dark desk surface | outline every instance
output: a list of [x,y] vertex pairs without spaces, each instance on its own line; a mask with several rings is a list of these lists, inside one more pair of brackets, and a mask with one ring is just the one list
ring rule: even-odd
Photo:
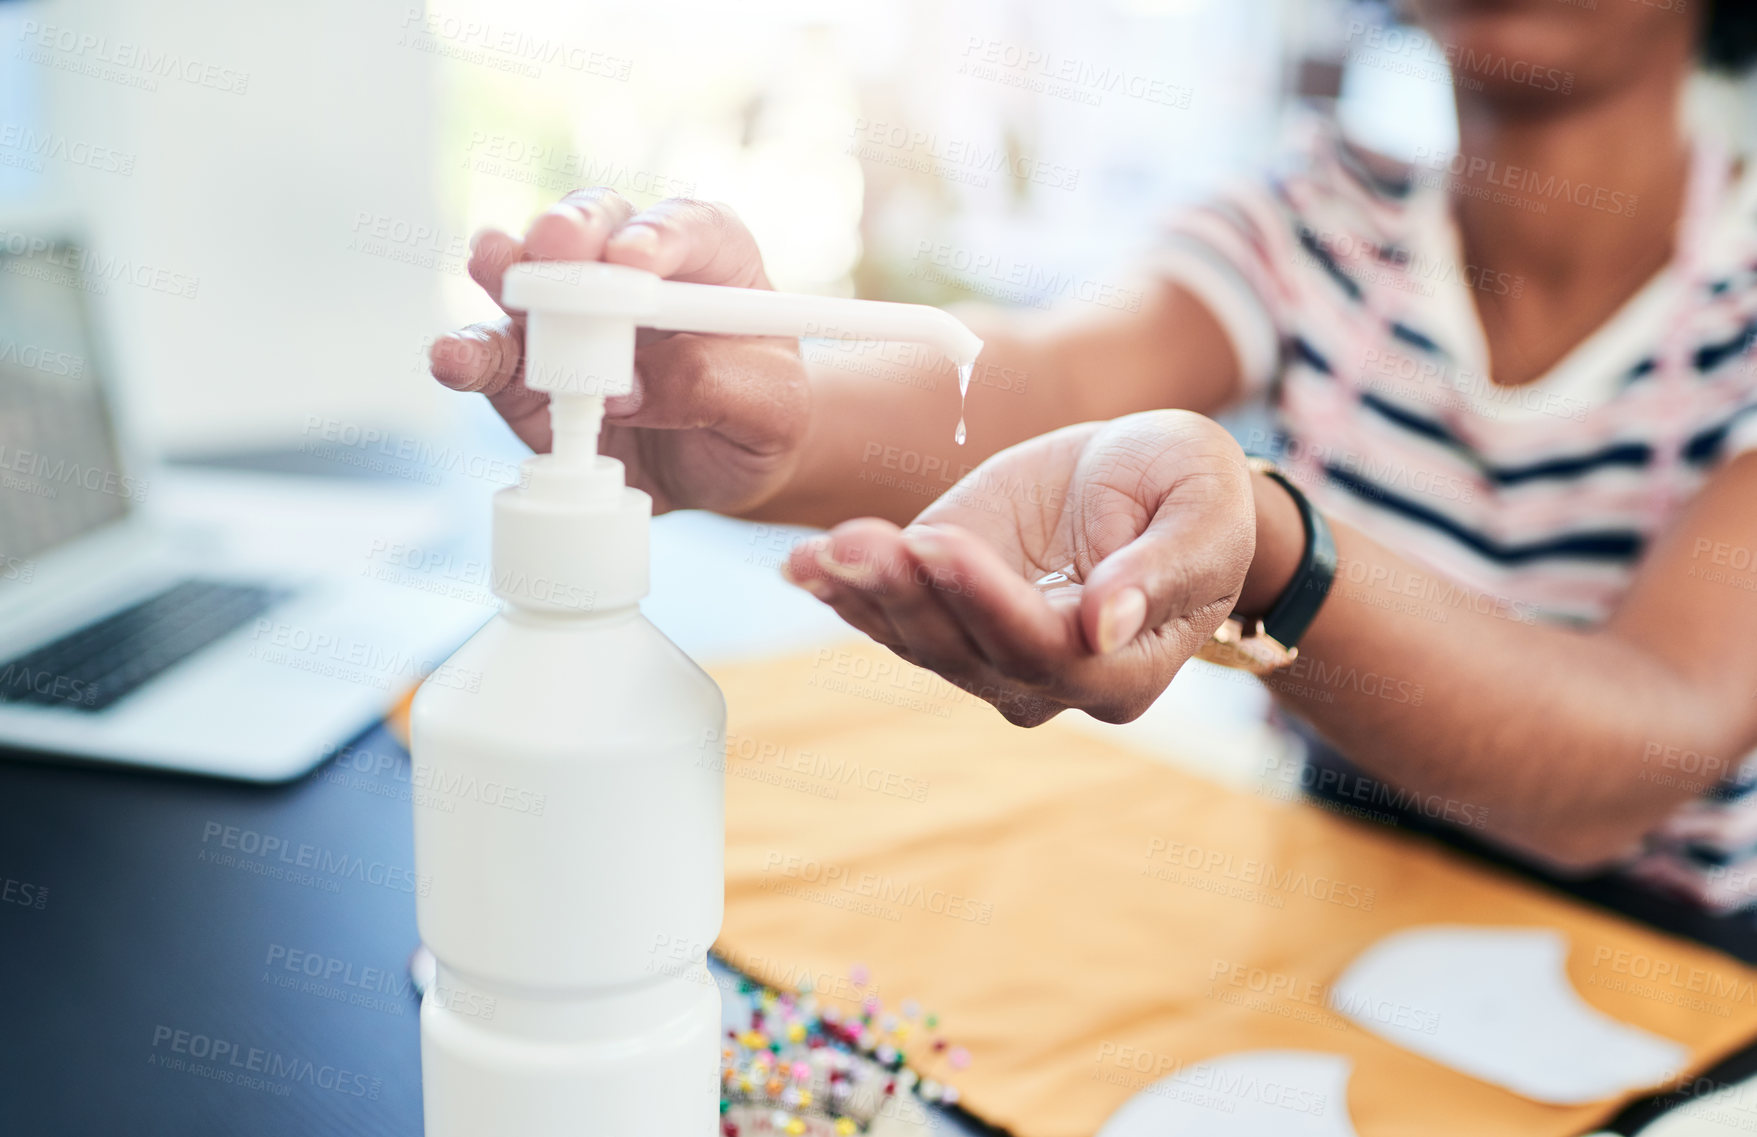
[[[263,1137],[358,1134],[418,1136],[421,1130],[417,1004],[406,963],[416,943],[408,766],[402,747],[380,729],[314,774],[284,787],[259,787],[122,770],[0,759],[0,973],[7,977],[0,1013],[0,1132],[28,1137],[55,1134],[247,1135]],[[1675,926],[1751,959],[1757,935],[1737,942],[1730,924]],[[1742,1078],[1757,1070],[1757,1047],[1710,1073],[1715,1082]],[[1655,1102],[1627,1110],[1616,1129],[1631,1134],[1655,1113]],[[939,1132],[975,1131],[940,1117]]]
[[[348,765],[332,764],[293,785],[266,788],[119,770],[0,762],[0,877],[47,891],[41,907],[0,902],[0,972],[9,978],[0,1038],[1,1128],[21,1134],[363,1134],[416,1136],[421,1130],[417,1000],[408,980],[407,959],[416,942],[407,764],[397,743],[380,730],[357,743]],[[286,968],[287,960],[332,976],[325,982]],[[189,1052],[227,1045],[232,1051],[203,1062]],[[226,848],[278,841],[267,855]],[[384,756],[382,773],[360,755]]]

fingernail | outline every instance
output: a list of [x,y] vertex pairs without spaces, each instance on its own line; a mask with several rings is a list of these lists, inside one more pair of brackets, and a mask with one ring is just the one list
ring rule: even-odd
[[562,225],[570,229],[583,233],[588,227],[586,220],[579,210],[569,205],[558,204],[548,208],[537,218],[537,222],[547,221],[551,224]]
[[949,548],[942,535],[936,531],[925,527],[913,527],[904,531],[904,539],[907,546],[918,558],[925,562],[937,562],[945,560],[949,554]]
[[878,581],[878,573],[870,565],[840,562],[833,557],[831,547],[827,544],[814,551],[816,563],[829,575],[858,588],[870,588]]
[[782,575],[787,582],[803,590],[820,600],[827,600],[831,591],[830,587],[826,582],[814,577],[802,577],[795,572],[790,561],[782,564]]
[[435,339],[429,351],[429,370],[442,382],[467,382],[468,376],[455,373],[468,362],[466,349],[461,336],[456,333],[448,333]]
[[649,225],[634,224],[622,229],[609,240],[608,245],[620,252],[627,252],[649,257],[656,252],[658,241],[657,231]]
[[1112,596],[1105,603],[1100,613],[1098,625],[1098,649],[1101,654],[1108,654],[1131,642],[1143,628],[1147,613],[1147,599],[1140,589],[1130,587]]

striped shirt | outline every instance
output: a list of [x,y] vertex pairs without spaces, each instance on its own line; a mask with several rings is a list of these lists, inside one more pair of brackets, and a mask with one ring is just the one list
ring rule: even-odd
[[[1545,374],[1517,388],[1493,384],[1473,290],[1515,300],[1526,286],[1518,276],[1463,262],[1443,169],[1388,166],[1353,149],[1329,126],[1317,125],[1276,176],[1244,183],[1178,218],[1169,229],[1159,268],[1203,300],[1229,335],[1241,363],[1246,390],[1274,412],[1274,436],[1247,440],[1247,449],[1277,457],[1327,513],[1397,550],[1419,570],[1400,580],[1365,579],[1359,566],[1341,565],[1337,585],[1373,602],[1443,623],[1461,605],[1519,622],[1602,623],[1630,585],[1644,550],[1717,468],[1757,444],[1757,177],[1732,175],[1729,163],[1701,152],[1677,258]],[[1650,838],[1630,873],[1720,908],[1757,904],[1757,797],[1756,754]],[[1510,169],[1496,178],[1510,207],[1547,212],[1558,196],[1632,214],[1637,200]],[[1736,587],[1757,590],[1757,567],[1730,551],[1725,563],[1702,565]]]

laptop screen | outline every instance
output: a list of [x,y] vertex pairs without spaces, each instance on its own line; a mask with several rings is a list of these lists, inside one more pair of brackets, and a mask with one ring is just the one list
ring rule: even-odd
[[83,254],[79,246],[0,231],[0,582],[14,578],[33,557],[123,517],[143,487],[123,469],[109,405],[93,349],[86,289],[97,286],[82,273]]

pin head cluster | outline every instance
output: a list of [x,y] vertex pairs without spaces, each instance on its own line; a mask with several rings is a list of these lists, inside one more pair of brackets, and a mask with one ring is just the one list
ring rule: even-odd
[[[967,1050],[950,1045],[938,1032],[939,1019],[908,999],[894,1012],[888,1012],[876,994],[867,993],[856,1013],[821,1004],[808,980],[794,994],[740,981],[739,996],[747,1002],[748,1026],[729,1030],[721,1055],[721,1132],[724,1137],[845,1137],[870,1133],[882,1118],[896,1116],[911,1097],[952,1105],[960,1099],[957,1089],[940,1078],[925,1077],[914,1067],[963,1069],[970,1062]],[[849,973],[855,988],[865,989],[871,976],[858,966]],[[923,1056],[911,1065],[911,1052]]]

